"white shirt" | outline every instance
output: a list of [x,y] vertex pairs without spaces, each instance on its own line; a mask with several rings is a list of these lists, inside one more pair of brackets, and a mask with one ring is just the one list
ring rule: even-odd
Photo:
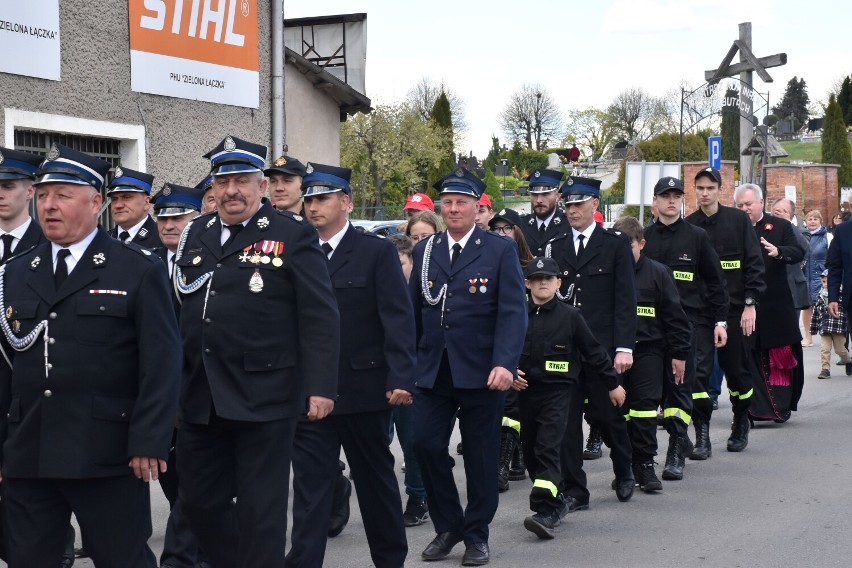
[[320,246],[326,242],[332,247],[332,251],[328,255],[329,260],[333,255],[340,243],[347,230],[348,230],[351,222],[347,221],[344,226],[343,229],[331,237],[328,241],[324,241],[320,238]]
[[66,248],[70,251],[70,255],[65,260],[69,276],[97,234],[98,229],[97,227],[80,241],[73,244],[68,247],[63,247],[55,243],[51,243],[52,251],[52,262],[55,274],[57,263],[57,257],[59,250]]
[[463,250],[471,236],[473,232],[476,227],[475,223],[474,225],[459,241],[455,241],[448,231],[447,234],[447,238],[450,256],[450,259],[452,259],[453,246],[457,243],[461,246],[462,250]]
[[[220,217],[219,221],[222,224],[222,228],[220,238],[220,245],[224,245],[230,236],[230,230]],[[248,223],[254,215],[254,214],[240,223],[244,227],[246,227]],[[255,214],[260,210],[262,204],[259,204],[257,211],[255,211]]]
[[[32,222],[32,218],[28,216],[26,221],[22,224],[13,230],[7,233],[0,232],[0,237],[4,234],[9,234],[13,236],[13,239],[11,247],[12,252],[16,250],[18,244],[29,227]],[[0,250],[0,255],[5,254],[6,250]],[[0,246],[3,246],[1,240],[0,242]]]
[[537,228],[540,232],[541,226],[544,225],[549,226],[555,216],[556,210],[555,208],[552,213],[551,213],[549,217],[543,220],[536,217],[537,223]]
[[579,249],[579,241],[578,237],[581,233],[584,237],[584,248],[588,246],[589,240],[597,224],[593,221],[591,225],[586,229],[581,232],[576,230],[577,229],[572,228],[573,240],[574,241],[575,255]]
[[[132,241],[141,229],[148,219],[150,217],[146,214],[142,220],[127,231],[129,235],[127,242]],[[117,236],[120,236],[121,232],[126,230],[119,226],[118,229]]]

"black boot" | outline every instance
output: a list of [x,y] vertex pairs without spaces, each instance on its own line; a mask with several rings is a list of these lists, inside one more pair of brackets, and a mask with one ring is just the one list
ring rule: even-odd
[[511,481],[518,481],[526,479],[526,469],[523,457],[523,450],[522,443],[518,442],[512,457],[508,478]]
[[653,461],[647,461],[649,462],[640,463],[635,470],[636,479],[641,490],[648,493],[662,490],[662,484],[655,474],[655,467]]
[[750,420],[747,412],[734,413],[731,435],[727,442],[727,450],[730,452],[741,452],[748,446],[748,436],[750,428]]
[[685,464],[685,456],[691,453],[693,448],[691,443],[686,435],[673,435],[670,436],[665,465],[662,475],[663,480],[681,480],[683,477],[683,472]]
[[351,495],[352,487],[351,481],[344,476],[343,472],[345,468],[345,464],[339,460],[339,465],[340,471],[334,482],[332,508],[327,535],[331,538],[338,536],[343,530],[348,522],[350,515],[350,505],[349,500]]
[[600,429],[594,426],[591,426],[583,454],[583,460],[594,460],[602,457],[602,438]]
[[705,460],[711,457],[712,453],[709,430],[709,423],[698,420],[694,420],[694,424],[696,436],[696,440],[694,448],[689,458],[693,460]]
[[524,527],[535,534],[541,539],[551,539],[555,537],[554,529],[561,524],[561,519],[558,510],[551,510],[553,511],[539,512],[529,517],[524,520]]
[[507,427],[501,427],[501,434],[500,457],[498,469],[498,492],[505,492],[509,487],[509,471],[513,454],[518,442],[519,435],[513,428]]

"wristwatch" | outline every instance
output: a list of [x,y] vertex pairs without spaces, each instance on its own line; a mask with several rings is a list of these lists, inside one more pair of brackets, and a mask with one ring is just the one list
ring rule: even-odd
[[727,330],[728,326],[727,322],[725,321],[719,321],[715,323],[716,328],[717,327],[720,327],[726,330]]
[[755,306],[756,302],[754,298],[752,297],[746,297],[743,303],[747,306]]

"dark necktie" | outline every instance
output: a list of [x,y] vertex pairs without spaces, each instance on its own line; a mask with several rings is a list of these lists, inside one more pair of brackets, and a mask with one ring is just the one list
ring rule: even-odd
[[130,237],[129,232],[125,231],[121,231],[118,236],[119,240],[123,242],[127,242]]
[[70,249],[60,249],[57,254],[56,265],[54,276],[55,285],[56,291],[60,288],[63,282],[67,279],[68,273],[68,267],[65,259],[70,255]]
[[244,225],[240,223],[233,225],[228,225],[225,227],[229,229],[229,235],[222,247],[223,252],[232,244],[236,237],[243,229]]
[[546,230],[547,228],[545,223],[541,223],[539,227],[539,233],[542,238],[545,236]]
[[332,254],[333,248],[328,242],[327,242],[326,242],[321,245],[321,247],[327,258],[328,260],[330,257],[331,252]]
[[584,241],[585,237],[583,234],[579,234],[577,238],[578,242],[578,246],[576,256],[579,260],[584,250]]
[[0,256],[0,264],[4,263],[11,257],[12,253],[12,247],[15,237],[10,234],[3,234],[1,238],[3,245],[3,253],[1,258]]
[[461,252],[462,248],[462,247],[459,243],[455,243],[452,248],[451,263],[451,267],[453,267],[457,260]]

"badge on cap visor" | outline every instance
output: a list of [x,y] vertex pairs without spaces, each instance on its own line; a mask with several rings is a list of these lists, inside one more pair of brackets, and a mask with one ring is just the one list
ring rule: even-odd
[[540,171],[536,170],[534,174],[534,177],[539,178],[541,175]]
[[120,166],[115,168],[115,176],[113,177],[118,178],[123,177],[123,171]]
[[671,178],[668,182],[668,186],[670,187],[674,187],[676,184],[674,180],[672,179]]
[[60,153],[57,145],[53,144],[48,152],[46,156],[46,160],[53,161],[51,160],[56,160],[60,155]]
[[565,182],[565,185],[570,186],[574,184],[573,179],[569,177]]
[[459,177],[464,177],[464,172],[462,169],[458,169],[455,171],[455,175]]
[[279,167],[286,165],[287,161],[284,156],[280,156],[274,163],[274,166]]
[[165,185],[161,193],[165,196],[169,196],[172,192],[171,188],[169,185]]
[[4,160],[4,157],[1,151],[0,154],[0,164],[2,164]]
[[308,174],[312,174],[314,170],[312,164],[308,163],[306,167],[306,173]]
[[224,150],[228,151],[232,151],[236,148],[236,144],[232,137],[228,135],[225,140],[224,145]]
[[544,266],[543,260],[539,259],[536,265],[537,268],[542,269]]

